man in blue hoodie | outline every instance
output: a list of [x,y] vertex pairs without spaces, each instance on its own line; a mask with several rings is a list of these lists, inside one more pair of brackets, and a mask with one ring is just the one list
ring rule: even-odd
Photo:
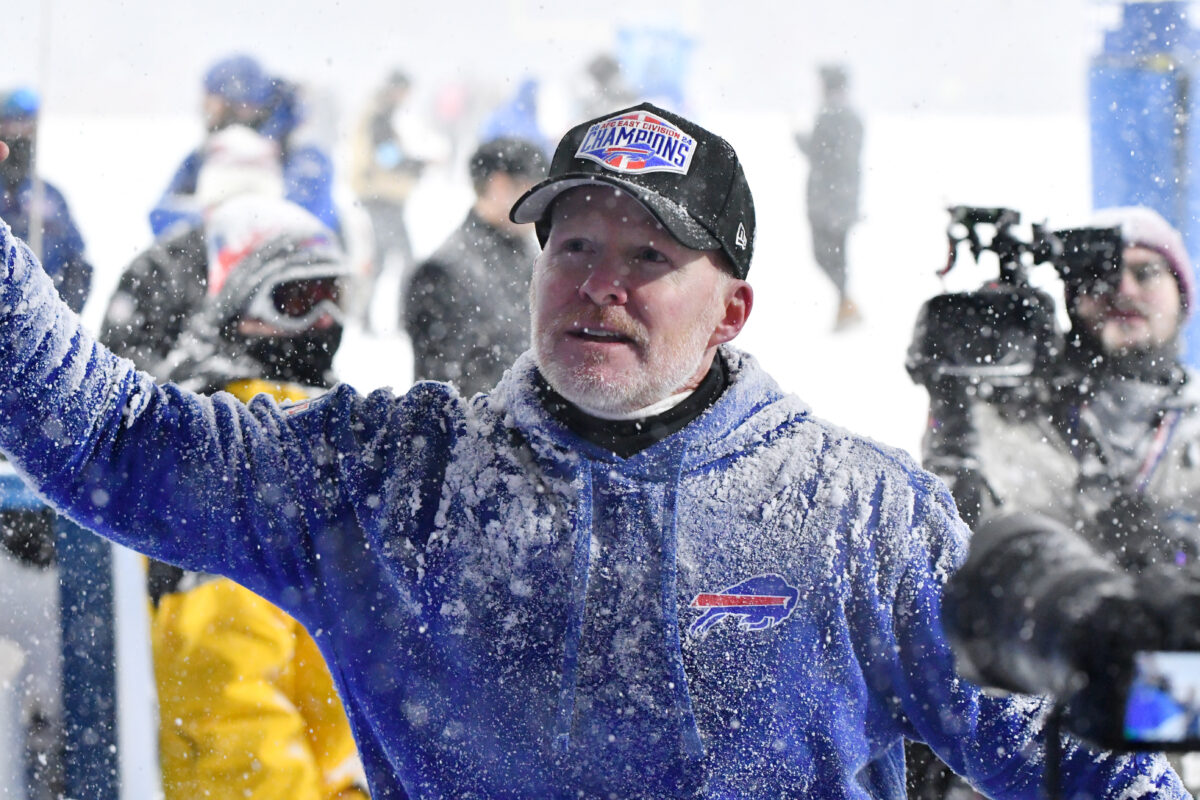
[[[729,346],[749,317],[754,295],[747,281],[756,227],[751,193],[731,145],[690,121],[645,103],[583,124],[565,134],[548,174],[512,208],[514,222],[533,222],[543,246],[532,277],[532,344],[490,393],[463,399],[449,384],[421,383],[400,398],[382,390],[364,398],[345,385],[308,404],[282,408],[261,396],[244,405],[221,393],[207,399],[152,380],[98,346],[61,307],[27,250],[0,225],[0,444],[45,494],[83,524],[164,561],[229,576],[283,608],[306,625],[327,659],[351,721],[375,797],[902,798],[905,738],[925,740],[947,763],[993,797],[1035,796],[1046,773],[1043,700],[989,696],[957,677],[939,619],[942,584],[964,557],[966,531],[944,486],[905,455],[814,419],[800,400],[781,391],[752,357]],[[1178,778],[1160,756],[1103,754],[1068,739],[1057,767],[1066,797],[1184,797]]]

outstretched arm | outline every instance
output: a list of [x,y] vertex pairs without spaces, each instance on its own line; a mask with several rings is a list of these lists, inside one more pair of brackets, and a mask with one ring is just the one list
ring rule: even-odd
[[[318,466],[308,443],[291,429],[287,418],[272,404],[259,401],[248,408],[227,395],[207,399],[170,386],[156,386],[150,377],[98,345],[60,298],[27,247],[0,221],[0,445],[32,485],[68,516],[101,534],[163,560],[193,569],[227,574],[273,600],[289,587],[314,585],[310,538],[340,496],[326,466]],[[326,486],[317,498],[314,486]]]

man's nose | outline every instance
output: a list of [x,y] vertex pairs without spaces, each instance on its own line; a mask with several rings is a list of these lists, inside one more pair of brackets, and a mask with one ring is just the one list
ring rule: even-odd
[[595,262],[580,287],[580,295],[599,305],[624,305],[628,300],[627,279],[629,270],[616,258],[603,258]]
[[1125,266],[1120,273],[1120,281],[1118,285],[1118,289],[1120,294],[1128,296],[1136,295],[1140,289],[1140,284],[1133,270]]

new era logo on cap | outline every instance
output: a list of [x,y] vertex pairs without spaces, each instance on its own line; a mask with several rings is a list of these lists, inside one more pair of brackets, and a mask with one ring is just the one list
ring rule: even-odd
[[697,141],[679,128],[663,118],[646,111],[623,113],[595,123],[588,128],[575,154],[577,158],[589,159],[614,172],[629,174],[657,172],[670,172],[686,175],[689,170]]

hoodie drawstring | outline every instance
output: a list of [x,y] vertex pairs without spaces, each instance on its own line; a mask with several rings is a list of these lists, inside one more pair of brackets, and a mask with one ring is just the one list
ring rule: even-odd
[[664,502],[664,534],[662,544],[662,556],[661,597],[665,639],[671,651],[673,680],[676,708],[683,726],[683,744],[686,754],[692,759],[701,759],[705,753],[691,700],[683,658],[678,616],[677,583],[678,495],[685,447],[673,448],[671,455],[673,461],[671,479],[666,482]]
[[[683,748],[691,759],[701,759],[705,753],[690,696],[683,658],[678,613],[677,584],[678,494],[685,448],[681,446],[670,451],[670,478],[666,481],[663,508],[664,529],[662,543],[661,603],[664,640],[671,654],[671,674],[675,705],[683,730]],[[578,505],[578,515],[574,522],[573,589],[568,616],[561,675],[560,696],[554,744],[556,751],[563,754],[568,752],[575,708],[579,653],[582,639],[589,583],[593,512],[594,486],[591,468],[581,472],[582,485]]]
[[563,755],[568,752],[575,707],[575,694],[579,654],[584,624],[590,567],[590,556],[593,520],[593,484],[591,470],[587,467],[580,475],[583,484],[577,506],[579,510],[574,526],[573,589],[568,616],[561,676],[559,709],[554,744],[555,749]]

